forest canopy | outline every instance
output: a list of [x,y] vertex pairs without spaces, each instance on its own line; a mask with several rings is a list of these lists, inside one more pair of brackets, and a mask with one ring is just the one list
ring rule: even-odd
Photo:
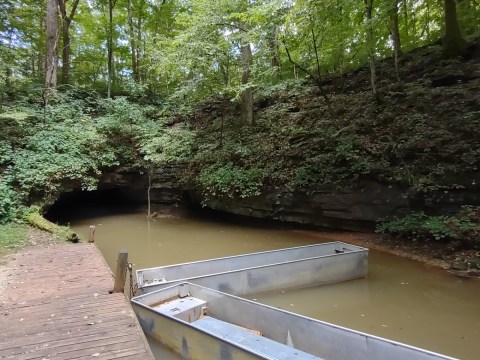
[[63,85],[85,86],[108,96],[127,94],[147,95],[162,102],[192,103],[215,94],[224,94],[248,102],[249,90],[269,86],[282,80],[307,75],[315,81],[332,74],[338,75],[369,62],[372,69],[372,91],[376,92],[375,63],[380,59],[394,56],[434,42],[444,45],[445,56],[455,57],[462,54],[466,47],[465,38],[477,34],[480,29],[480,3],[475,0],[323,0],[121,0],[4,0],[0,5],[0,77],[4,96],[19,88],[36,83],[47,88]]

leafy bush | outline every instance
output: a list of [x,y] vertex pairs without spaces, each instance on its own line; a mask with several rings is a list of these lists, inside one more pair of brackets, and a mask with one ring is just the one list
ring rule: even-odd
[[480,240],[478,237],[480,234],[480,207],[465,206],[454,216],[429,216],[422,212],[418,212],[410,214],[402,218],[398,218],[391,220],[383,220],[378,223],[376,230],[378,232],[387,233],[416,241],[423,240],[458,240],[469,247],[475,244],[480,245]]
[[11,174],[21,190],[27,194],[38,193],[45,197],[56,193],[68,182],[75,184],[79,184],[82,188],[91,189],[95,187],[97,177],[100,173],[100,167],[115,164],[114,155],[106,149],[105,140],[94,127],[89,117],[67,120],[57,123],[50,123],[40,128],[25,139],[25,147],[17,150],[13,159],[15,164],[11,170]]
[[251,196],[259,195],[262,184],[262,179],[263,173],[262,169],[256,167],[242,168],[231,163],[227,163],[227,164],[219,166],[215,164],[204,169],[201,172],[198,180],[206,196],[211,195],[226,195],[230,197],[237,196],[243,198]]
[[5,223],[12,220],[16,218],[19,210],[19,201],[17,193],[4,181],[0,179],[0,224]]
[[135,81],[133,79],[129,79],[129,80],[124,82],[123,86],[125,91],[129,94],[130,97],[139,99],[143,97],[147,94],[148,90],[148,84]]
[[1,143],[0,141],[0,164],[3,164],[9,162],[12,158],[13,152],[10,144],[7,143],[2,141]]
[[136,164],[141,159],[140,144],[144,137],[157,132],[158,125],[146,117],[146,112],[149,108],[130,102],[126,97],[120,97],[115,99],[106,99],[100,102],[101,116],[95,119],[97,128],[106,138],[108,148],[114,153],[117,160],[124,165],[129,165]]
[[40,99],[34,96],[35,92],[9,108],[7,113],[0,114],[0,120],[3,131],[0,135],[0,176],[4,179],[2,187],[8,186],[11,191],[2,191],[6,194],[2,199],[2,218],[10,220],[19,214],[12,211],[31,201],[48,202],[66,187],[80,187],[90,189],[94,188],[102,167],[113,165],[116,161],[113,151],[108,148],[105,135],[100,132],[91,114],[95,113],[98,106],[98,99],[94,93],[87,92],[82,89],[70,88],[65,92],[55,91],[49,98],[48,106],[44,109]]
[[185,161],[191,159],[192,153],[192,148],[195,138],[195,134],[192,130],[185,126],[178,126],[170,128],[158,128],[156,133],[147,133],[140,141],[141,150],[144,155],[145,160],[157,164]]

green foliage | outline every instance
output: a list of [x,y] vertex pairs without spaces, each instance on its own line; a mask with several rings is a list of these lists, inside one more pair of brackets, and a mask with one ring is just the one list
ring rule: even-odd
[[131,164],[137,161],[139,153],[137,139],[141,137],[144,133],[143,128],[148,126],[144,111],[141,106],[130,102],[124,97],[120,97],[115,99],[105,99],[100,102],[100,106],[102,115],[95,119],[99,131],[105,135],[107,140],[110,151],[114,152],[116,158],[123,164]]
[[30,107],[28,116],[19,115],[12,118],[17,119],[16,129],[8,139],[12,150],[9,159],[3,156],[4,160],[8,165],[4,171],[11,184],[16,187],[22,197],[27,200],[31,198],[43,198],[46,202],[68,184],[88,189],[94,189],[101,167],[117,164],[113,152],[108,149],[105,136],[99,131],[95,122],[89,113],[94,111],[97,99],[94,94],[87,93],[81,89],[70,89],[64,93],[56,92],[49,98],[49,106],[44,110],[40,107]]
[[166,117],[169,111],[159,111],[150,106],[139,105],[124,97],[102,100],[94,93],[81,88],[69,87],[62,91],[56,91],[48,96],[48,105],[44,109],[42,96],[33,91],[5,112],[0,114],[0,121],[4,130],[0,135],[0,190],[2,194],[0,201],[0,222],[7,222],[19,217],[22,207],[32,203],[49,204],[66,188],[94,189],[103,169],[120,164],[144,169],[151,166],[174,162],[182,162],[192,157],[192,146],[196,135],[188,126],[181,124],[172,124]]
[[27,227],[24,225],[13,223],[8,224],[0,224],[0,256],[5,254],[9,252],[18,250],[24,246],[26,242],[27,238]]
[[259,195],[262,184],[263,170],[257,167],[241,168],[231,163],[227,163],[221,166],[213,165],[202,170],[198,180],[206,195],[217,196],[222,196],[226,195],[230,197],[237,196],[242,198]]
[[[451,87],[433,87],[412,82],[403,84],[401,93],[392,91],[393,96],[385,96],[381,104],[372,103],[368,93],[358,91],[354,94],[336,94],[330,98],[330,109],[320,96],[317,89],[304,81],[289,80],[277,84],[260,88],[256,94],[255,127],[239,127],[238,107],[227,99],[217,99],[204,103],[189,117],[197,133],[193,146],[194,154],[186,181],[195,182],[201,172],[208,168],[210,174],[217,174],[217,169],[229,163],[240,169],[261,168],[262,188],[285,188],[312,191],[325,184],[334,184],[345,188],[361,181],[376,181],[405,188],[406,196],[421,193],[423,197],[433,196],[436,191],[449,191],[472,187],[472,176],[477,173],[480,166],[480,144],[475,136],[479,127],[478,104],[474,83]],[[438,63],[437,47],[410,54],[403,66],[416,68],[421,64],[427,79],[433,71],[450,73],[451,61]],[[349,74],[343,86],[357,89],[358,83],[368,81],[368,75],[359,71]],[[471,63],[455,64],[459,72],[469,68]],[[463,99],[452,104],[451,98]],[[431,107],[432,101],[436,101],[437,106]]]
[[[25,102],[20,101],[18,105],[0,116],[5,131],[0,135],[0,174],[3,178],[1,186],[5,189],[5,196],[2,200],[2,218],[11,219],[19,215],[17,210],[23,205],[33,201],[48,202],[67,186],[91,189],[95,187],[101,168],[117,163],[113,153],[108,149],[105,135],[99,131],[95,122],[90,115],[96,105],[96,96],[84,92],[80,89],[70,89],[63,93],[57,92],[50,96],[48,108],[43,109],[34,102],[39,99],[34,92],[30,94]],[[24,106],[30,101],[29,108]]]
[[25,147],[17,151],[15,157],[15,166],[12,170],[12,174],[23,191],[28,192],[41,189],[44,194],[55,194],[66,181],[70,181],[74,183],[79,183],[82,188],[91,189],[95,187],[96,177],[100,172],[99,167],[114,164],[115,160],[112,153],[105,152],[105,140],[95,129],[90,119],[87,118],[65,120],[60,123],[53,123],[43,128],[38,129],[35,133],[25,139]]
[[7,143],[2,141],[1,143],[0,141],[0,164],[2,164],[6,163],[10,161],[13,155],[13,152],[10,144]]
[[147,95],[148,91],[148,84],[142,83],[137,82],[130,79],[124,82],[124,89],[129,95],[131,97],[135,99],[141,99],[145,97]]
[[293,186],[299,188],[311,188],[318,183],[328,183],[347,184],[355,181],[362,177],[367,176],[376,170],[388,166],[385,160],[380,156],[370,153],[365,149],[364,144],[366,140],[364,136],[349,132],[341,133],[333,133],[334,128],[330,128],[321,134],[322,138],[320,145],[323,150],[312,156],[307,157],[303,163],[299,168],[292,182]]
[[[183,102],[196,103],[207,98],[213,93],[233,97],[240,91],[242,64],[239,48],[246,40],[254,46],[249,85],[262,87],[276,82],[280,79],[299,77],[298,70],[289,61],[282,42],[286,43],[294,59],[305,68],[321,77],[334,73],[340,74],[364,64],[367,59],[367,46],[372,46],[378,59],[387,58],[392,55],[391,29],[392,1],[381,0],[373,2],[371,26],[373,33],[373,45],[365,42],[365,3],[346,0],[266,0],[252,1],[240,0],[128,1],[120,2],[113,7],[113,32],[109,28],[108,2],[102,0],[80,1],[70,27],[72,62],[72,85],[87,85],[105,94],[106,89],[107,67],[105,53],[110,37],[114,45],[113,90],[115,95],[128,94],[135,98],[145,97],[179,99]],[[43,65],[45,50],[45,1],[27,0],[7,0],[0,4],[0,97],[9,96],[24,83],[43,79]],[[400,37],[403,52],[438,41],[443,35],[445,24],[443,2],[404,0],[397,10]],[[458,1],[457,18],[464,36],[474,36],[479,33],[480,4],[474,1]],[[59,50],[65,46],[59,38]],[[71,11],[71,2],[67,2],[67,8]]]
[[376,230],[379,232],[393,234],[415,240],[426,239],[432,238],[436,240],[442,240],[447,238],[451,238],[455,236],[455,232],[449,227],[448,222],[450,218],[446,216],[429,216],[422,212],[411,214],[403,218],[384,222],[378,225]]
[[0,182],[0,195],[1,193],[0,202],[0,224],[6,223],[16,218],[17,217],[20,205],[19,203],[18,194],[2,179]]
[[190,129],[183,125],[179,125],[171,128],[160,128],[154,133],[151,132],[146,134],[141,143],[141,151],[144,155],[144,159],[149,162],[155,164],[162,164],[174,162],[183,162],[191,159],[193,154],[192,151],[192,147],[195,140],[195,133]]
[[157,113],[153,107],[133,103],[123,96],[115,99],[108,99],[100,102],[102,115],[94,120],[99,131],[106,136],[109,149],[114,153],[116,158],[120,163],[143,167],[172,162],[181,162],[191,157],[191,147],[195,136],[193,131],[183,124],[173,125],[168,125],[164,115]]
[[480,214],[480,207],[465,206],[459,213],[454,216],[429,216],[422,212],[416,212],[402,218],[398,218],[391,220],[382,220],[377,226],[376,231],[386,233],[416,241],[432,239],[437,241],[458,240],[465,244],[469,243],[476,243],[476,246],[480,245],[478,237],[480,233],[480,223],[478,215]]

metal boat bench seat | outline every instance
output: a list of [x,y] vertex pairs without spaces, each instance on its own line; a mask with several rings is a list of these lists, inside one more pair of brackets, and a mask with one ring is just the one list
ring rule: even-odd
[[280,360],[289,360],[293,359],[304,360],[323,360],[323,359],[296,349],[295,348],[256,334],[249,330],[221,320],[209,316],[205,316],[191,323],[192,326],[224,339],[239,346],[260,354],[268,358]]

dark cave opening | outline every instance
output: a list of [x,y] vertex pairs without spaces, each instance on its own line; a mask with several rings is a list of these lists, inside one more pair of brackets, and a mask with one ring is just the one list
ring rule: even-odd
[[90,191],[75,190],[61,194],[57,201],[47,210],[45,217],[50,221],[62,224],[67,224],[74,219],[88,218],[92,216],[111,214],[118,214],[136,212],[146,209],[147,203],[136,200],[128,196],[123,188],[109,188],[107,189],[101,189]]

